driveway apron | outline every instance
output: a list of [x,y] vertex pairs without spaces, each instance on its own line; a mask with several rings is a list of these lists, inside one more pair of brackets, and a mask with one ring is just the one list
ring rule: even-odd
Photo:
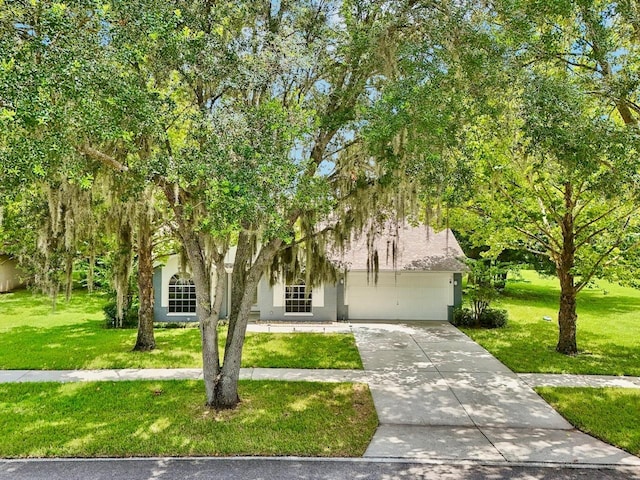
[[576,430],[540,397],[521,379],[479,345],[447,322],[426,322],[420,325],[354,324],[353,329],[378,414],[380,425],[364,457],[417,458],[439,460],[478,460],[494,462],[640,465],[640,458],[608,445]]

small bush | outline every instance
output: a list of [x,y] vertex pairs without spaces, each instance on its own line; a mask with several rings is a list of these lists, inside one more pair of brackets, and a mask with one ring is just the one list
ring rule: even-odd
[[479,318],[479,322],[477,322],[472,310],[468,308],[459,308],[454,310],[453,323],[455,326],[462,327],[479,327],[492,329],[493,328],[501,328],[507,325],[508,318],[508,314],[506,310],[488,308],[483,311]]
[[484,310],[480,317],[480,325],[485,328],[502,328],[507,325],[508,317],[508,311],[501,309],[497,309],[489,308]]
[[473,314],[471,310],[467,308],[455,308],[453,316],[453,325],[463,327],[469,327],[474,326],[475,322]]
[[[116,302],[113,301],[106,304],[103,308],[105,315],[105,324],[106,328],[116,328],[116,313],[117,309]],[[122,324],[122,328],[136,328],[138,325],[138,309],[135,304],[125,311],[125,315]]]
[[154,328],[165,329],[182,329],[194,326],[197,326],[197,322],[154,322]]

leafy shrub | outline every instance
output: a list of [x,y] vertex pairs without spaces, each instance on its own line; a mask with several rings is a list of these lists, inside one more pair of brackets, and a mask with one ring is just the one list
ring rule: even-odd
[[463,327],[469,327],[474,326],[475,322],[474,316],[472,311],[467,308],[455,308],[453,315],[453,325]]
[[508,311],[501,309],[486,308],[483,312],[480,317],[480,325],[485,328],[502,328],[507,325],[508,317]]
[[156,322],[158,323],[154,323],[154,328],[163,329],[184,329],[190,326],[189,324],[198,324],[195,322]]
[[507,310],[489,308],[485,308],[479,318],[479,322],[476,321],[476,318],[472,310],[468,308],[459,308],[454,310],[453,319],[453,325],[460,327],[466,327],[501,328],[507,325],[508,318],[508,314]]
[[[125,313],[121,328],[136,328],[138,324],[138,306],[134,304],[127,309]],[[116,302],[113,301],[106,304],[103,308],[105,315],[105,324],[106,328],[116,328],[117,324],[116,314],[117,310]]]

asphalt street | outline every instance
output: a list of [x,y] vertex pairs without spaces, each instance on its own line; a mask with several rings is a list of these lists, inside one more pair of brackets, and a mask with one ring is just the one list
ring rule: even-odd
[[51,460],[0,460],[0,480],[100,480],[113,479],[136,480],[186,480],[190,479],[241,480],[282,480],[305,479],[337,480],[402,479],[445,480],[498,480],[507,479],[532,480],[640,480],[640,467],[620,467],[611,469],[528,466],[485,466],[478,464],[456,465],[380,461],[328,459],[324,460],[312,459],[220,458],[174,459],[123,459]]

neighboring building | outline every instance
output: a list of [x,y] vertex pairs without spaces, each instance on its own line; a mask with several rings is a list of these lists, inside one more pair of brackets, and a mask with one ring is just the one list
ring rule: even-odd
[[[449,229],[436,233],[428,227],[401,227],[398,236],[381,236],[375,240],[374,250],[378,252],[378,274],[375,282],[375,274],[367,269],[369,254],[365,239],[353,243],[347,251],[335,259],[346,268],[346,274],[335,284],[325,284],[315,287],[309,292],[302,279],[292,284],[279,282],[272,286],[264,277],[258,287],[255,309],[262,321],[325,322],[356,320],[451,320],[454,306],[460,306],[462,299],[462,273],[465,269],[463,261],[464,255],[452,232]],[[177,256],[171,256],[166,265],[156,268],[154,279],[156,302],[156,321],[195,321],[195,290],[191,281],[183,279],[179,272]],[[229,310],[230,288],[230,270],[228,272],[221,316],[225,317]],[[235,251],[231,251],[225,264],[231,265]]]
[[16,260],[9,256],[8,255],[0,254],[0,293],[4,293],[12,291],[24,285],[20,279],[20,274]]

